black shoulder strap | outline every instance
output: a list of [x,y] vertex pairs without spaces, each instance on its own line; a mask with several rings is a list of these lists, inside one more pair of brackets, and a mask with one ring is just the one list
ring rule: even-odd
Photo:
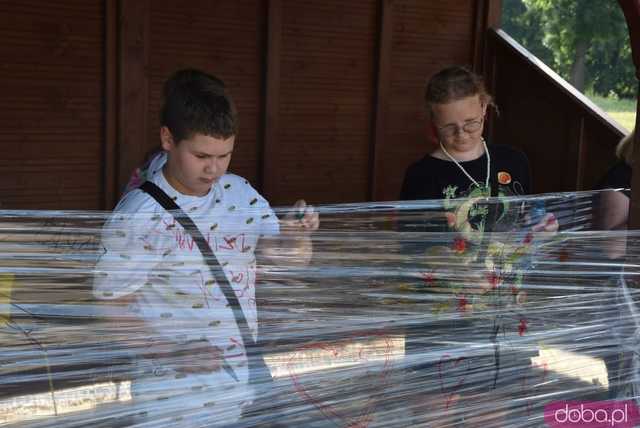
[[244,313],[235,293],[232,288],[217,258],[213,252],[200,231],[193,222],[193,220],[159,187],[150,181],[146,181],[139,188],[155,199],[160,205],[173,215],[176,220],[193,238],[199,249],[213,276],[223,293],[233,311],[235,319],[241,334],[249,360],[257,356],[260,352],[250,332]]

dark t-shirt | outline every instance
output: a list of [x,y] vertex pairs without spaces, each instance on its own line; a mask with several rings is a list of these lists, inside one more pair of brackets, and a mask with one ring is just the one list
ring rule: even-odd
[[[625,162],[621,161],[612,166],[596,187],[596,189],[615,189],[617,188],[630,189],[631,185],[632,168]],[[631,195],[629,190],[622,191],[626,196],[630,197]]]
[[[448,191],[454,193],[449,196],[454,198],[468,196],[472,183],[454,162],[440,159],[427,155],[410,166],[406,172],[400,196],[400,200],[443,199]],[[503,145],[488,145],[491,158],[490,185],[494,195],[498,195],[498,190],[505,195],[521,195],[530,193],[530,172],[528,160],[523,152],[511,147]],[[479,159],[459,163],[478,183],[484,185],[487,172],[487,157],[484,153]]]

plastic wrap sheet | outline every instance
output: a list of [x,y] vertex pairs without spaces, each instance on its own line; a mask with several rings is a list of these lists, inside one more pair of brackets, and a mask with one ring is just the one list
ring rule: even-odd
[[[300,257],[308,238],[284,228],[279,236],[263,237],[253,251],[261,229],[252,226],[253,212],[231,211],[226,219],[208,219],[209,229],[201,231],[214,249],[241,304],[257,346],[270,374],[252,369],[249,376],[245,345],[228,302],[212,278],[192,238],[168,214],[140,213],[113,216],[99,212],[2,211],[0,219],[0,426],[219,426],[399,427],[412,426],[467,427],[544,426],[544,408],[568,401],[638,400],[637,256],[640,243],[638,232],[592,230],[599,210],[597,193],[573,193],[521,198],[340,205],[318,207],[322,225],[311,237],[314,253],[308,265]],[[557,233],[532,232],[532,224],[551,211],[561,224]]]

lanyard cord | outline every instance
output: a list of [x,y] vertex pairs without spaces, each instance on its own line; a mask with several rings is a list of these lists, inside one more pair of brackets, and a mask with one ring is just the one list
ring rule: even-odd
[[[479,188],[481,187],[480,185],[464,168],[443,146],[442,142],[440,142],[440,147],[443,152],[467,177],[473,184]],[[491,159],[490,154],[484,139],[481,139],[487,158],[487,170],[485,184],[485,188],[489,190],[490,171],[491,163]]]

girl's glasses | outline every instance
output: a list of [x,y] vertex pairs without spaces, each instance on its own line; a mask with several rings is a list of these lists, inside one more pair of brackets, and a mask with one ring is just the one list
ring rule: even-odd
[[482,118],[466,121],[461,127],[457,125],[453,124],[437,128],[440,135],[445,138],[449,138],[464,132],[469,134],[478,131],[482,126],[485,117],[480,117]]

